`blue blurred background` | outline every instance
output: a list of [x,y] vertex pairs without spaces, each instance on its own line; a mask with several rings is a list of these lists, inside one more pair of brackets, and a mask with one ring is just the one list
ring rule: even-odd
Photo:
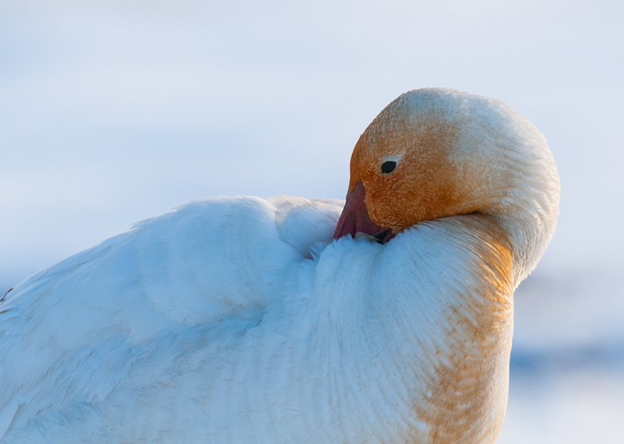
[[37,271],[128,228],[134,222],[160,214],[188,201],[214,195],[294,195],[342,198],[346,191],[350,150],[365,127],[386,104],[406,90],[428,86],[445,86],[499,98],[520,110],[542,130],[550,142],[560,170],[563,192],[558,233],[537,270],[519,289],[516,299],[516,328],[508,418],[499,443],[559,443],[620,442],[624,409],[624,232],[621,228],[624,154],[624,3],[615,1],[499,1],[489,0],[432,2],[391,0],[383,2],[201,1],[55,1],[3,0],[0,4],[0,289],[7,288]]

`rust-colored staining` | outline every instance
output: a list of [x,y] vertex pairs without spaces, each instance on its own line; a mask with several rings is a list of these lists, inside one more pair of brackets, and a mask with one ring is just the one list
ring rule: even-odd
[[[418,422],[426,424],[426,431],[414,430],[400,439],[408,443],[463,444],[492,443],[497,436],[504,418],[507,387],[508,365],[513,318],[513,254],[508,235],[494,214],[492,205],[506,188],[505,177],[498,176],[496,168],[480,157],[479,141],[471,139],[471,123],[466,115],[443,116],[434,109],[418,112],[404,95],[383,110],[360,137],[352,154],[350,193],[359,181],[364,185],[366,207],[371,220],[379,226],[390,228],[397,233],[420,222],[456,216],[451,223],[462,224],[460,232],[471,233],[461,243],[470,252],[472,268],[465,282],[459,283],[455,301],[445,314],[447,323],[439,327],[438,335],[431,339],[437,343],[428,356],[419,356],[413,368],[432,370],[424,378],[426,389],[413,400],[413,413]],[[397,167],[389,174],[384,174],[380,167],[387,158],[397,159]],[[423,374],[416,375],[422,382]]]
[[[484,203],[471,197],[471,191],[480,186],[459,164],[452,159],[457,153],[462,125],[461,121],[440,120],[435,116],[422,116],[415,120],[409,109],[404,109],[400,102],[394,102],[375,119],[358,140],[351,159],[351,177],[349,191],[360,181],[364,184],[367,209],[372,221],[380,226],[391,228],[395,234],[420,222],[433,220],[443,217],[485,210],[479,206]],[[397,168],[390,174],[382,174],[381,165],[386,157],[398,158]]]
[[502,426],[505,410],[500,398],[506,390],[506,376],[513,315],[512,298],[512,253],[501,228],[489,218],[484,216],[468,216],[463,222],[477,233],[477,242],[471,245],[475,253],[481,260],[475,263],[475,276],[481,276],[476,285],[466,290],[473,294],[457,295],[467,303],[459,308],[449,310],[448,319],[453,331],[448,332],[436,356],[431,359],[433,370],[427,382],[427,388],[422,398],[414,400],[414,412],[417,418],[427,424],[428,432],[426,437],[416,431],[406,442],[420,443],[453,444],[488,443],[493,442]]

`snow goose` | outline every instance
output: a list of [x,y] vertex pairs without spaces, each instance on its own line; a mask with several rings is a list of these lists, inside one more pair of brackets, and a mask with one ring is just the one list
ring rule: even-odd
[[495,441],[505,414],[512,333],[514,289],[535,266],[553,233],[558,210],[559,180],[552,157],[543,135],[523,117],[498,101],[451,90],[425,89],[405,93],[385,108],[361,136],[353,152],[346,205],[339,201],[280,197],[268,200],[250,197],[208,199],[145,222],[24,281],[3,297],[0,307],[0,438],[1,444],[74,443],[444,443],[487,443]]

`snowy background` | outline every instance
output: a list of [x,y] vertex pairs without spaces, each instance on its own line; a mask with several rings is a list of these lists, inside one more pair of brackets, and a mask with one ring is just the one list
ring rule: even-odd
[[349,154],[360,133],[386,104],[404,91],[425,86],[445,86],[496,97],[519,109],[548,137],[560,169],[563,191],[559,230],[539,268],[517,293],[516,334],[508,417],[499,443],[621,443],[624,413],[624,233],[619,222],[623,217],[624,157],[624,3],[616,1],[388,1],[312,2],[272,1],[57,1],[0,0],[0,288],[4,289],[67,256],[128,228],[131,224],[191,200],[219,194],[292,195],[342,198],[346,192]]

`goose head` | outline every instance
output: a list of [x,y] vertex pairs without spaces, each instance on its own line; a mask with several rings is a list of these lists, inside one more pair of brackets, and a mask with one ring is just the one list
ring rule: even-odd
[[388,105],[373,121],[359,138],[351,157],[349,186],[345,205],[334,234],[334,238],[361,233],[373,236],[381,243],[388,242],[399,234],[421,223],[446,217],[476,214],[487,216],[497,225],[511,247],[514,260],[514,275],[516,284],[532,271],[553,234],[558,213],[559,197],[559,178],[550,149],[540,131],[516,111],[497,100],[446,89],[421,89],[405,93]]

